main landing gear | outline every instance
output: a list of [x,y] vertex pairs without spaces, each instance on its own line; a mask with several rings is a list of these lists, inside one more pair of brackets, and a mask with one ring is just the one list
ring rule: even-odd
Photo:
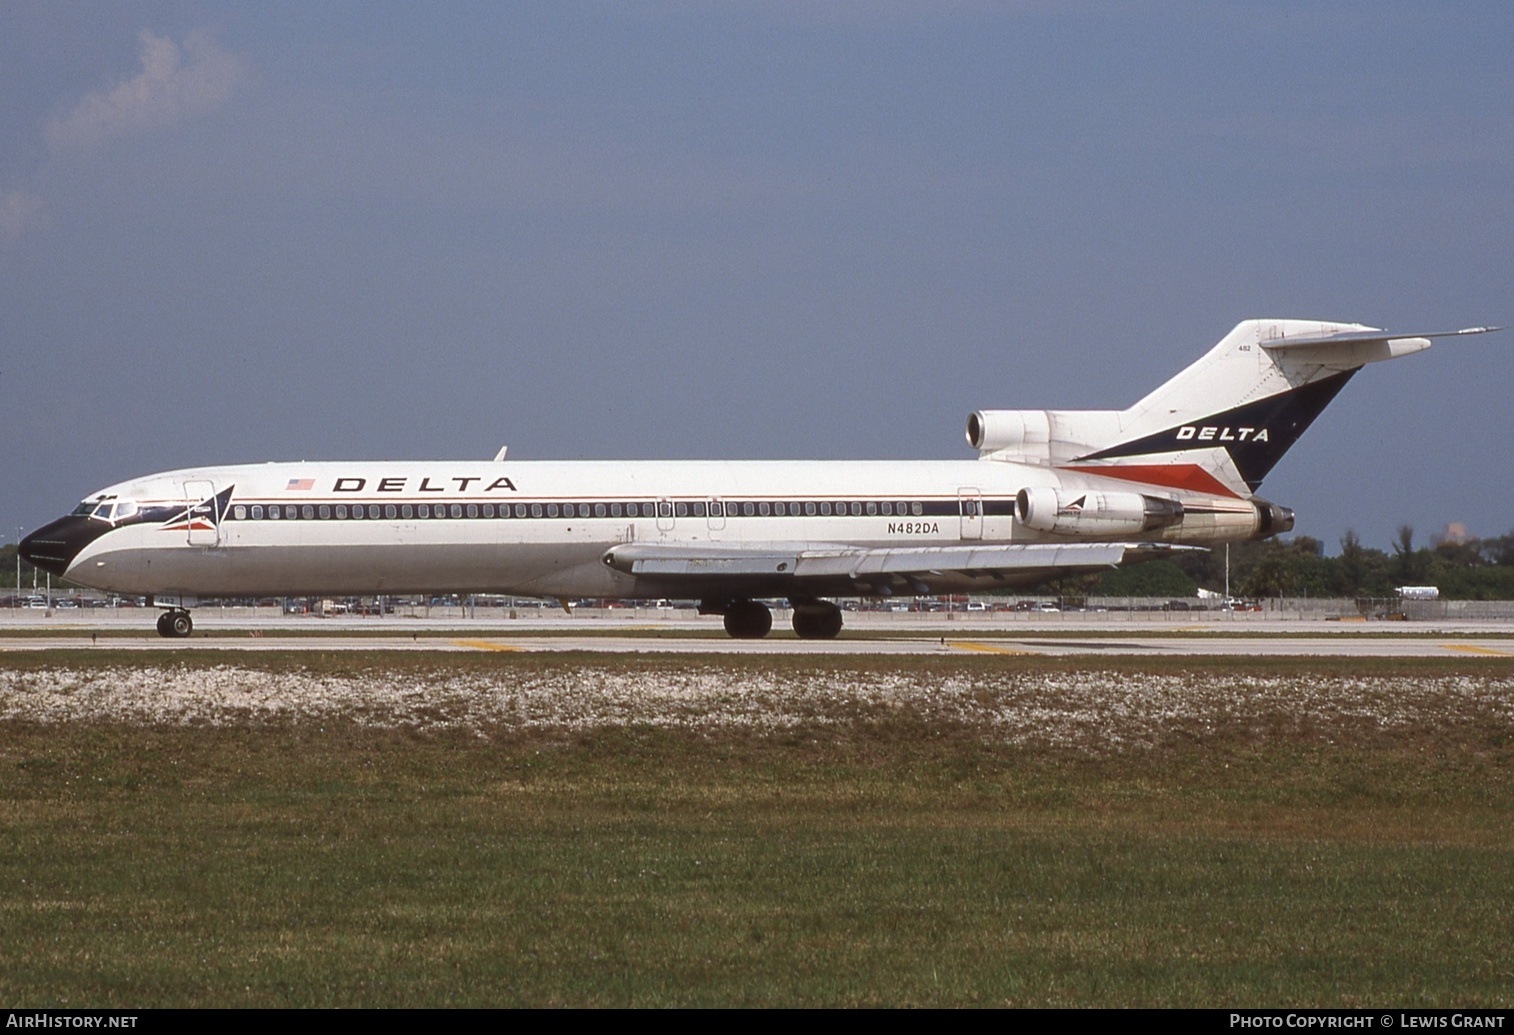
[[802,639],[835,639],[839,634],[843,625],[843,618],[841,610],[837,605],[826,601],[795,601],[791,624],[796,634]]
[[192,634],[193,624],[190,614],[187,610],[174,608],[163,612],[157,619],[156,627],[159,635],[166,638],[187,638]]
[[[701,614],[722,614],[727,635],[737,639],[759,639],[765,637],[772,629],[772,614],[766,605],[753,600],[739,599],[730,601],[702,601],[699,609]],[[843,627],[843,617],[840,607],[827,601],[811,600],[793,601],[792,628],[801,639],[835,639]]]
[[748,600],[738,600],[727,605],[724,615],[724,626],[729,636],[738,639],[760,639],[768,634],[772,626],[772,613],[764,604]]

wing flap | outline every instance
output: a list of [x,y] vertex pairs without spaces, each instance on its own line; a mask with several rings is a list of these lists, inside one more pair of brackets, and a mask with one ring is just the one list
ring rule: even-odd
[[750,575],[792,575],[798,564],[798,555],[792,552],[746,551],[726,551],[714,552],[672,547],[642,548],[626,546],[617,548],[606,555],[606,564],[632,575],[684,577]]
[[1016,544],[889,547],[829,547],[785,548],[625,544],[607,551],[603,559],[609,567],[635,576],[709,579],[712,583],[724,578],[761,576],[790,578],[796,581],[848,579],[861,582],[888,576],[904,577],[947,573],[1022,574],[1044,571],[1050,574],[1113,567],[1138,559],[1199,548],[1161,543],[1028,543]]

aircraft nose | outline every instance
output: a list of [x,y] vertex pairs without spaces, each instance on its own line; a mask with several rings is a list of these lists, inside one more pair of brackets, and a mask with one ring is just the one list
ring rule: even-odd
[[38,569],[62,577],[83,548],[112,528],[107,522],[91,520],[88,516],[68,515],[39,528],[22,539],[18,549],[22,559]]

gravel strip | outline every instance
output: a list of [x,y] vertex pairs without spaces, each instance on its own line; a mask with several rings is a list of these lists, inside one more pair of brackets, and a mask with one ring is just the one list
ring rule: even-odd
[[996,741],[1107,752],[1137,749],[1182,736],[1202,736],[1221,731],[1258,736],[1303,736],[1325,740],[1427,727],[1514,731],[1514,679],[1497,677],[1369,678],[1089,672],[968,676],[823,671],[766,673],[692,665],[658,673],[571,669],[532,674],[404,676],[316,676],[223,666],[209,668],[59,669],[43,672],[0,672],[0,719],[48,724],[111,722],[151,725],[234,726],[345,721],[371,727],[478,731],[578,731],[631,726],[716,731],[774,731],[874,722],[894,717],[975,727]]

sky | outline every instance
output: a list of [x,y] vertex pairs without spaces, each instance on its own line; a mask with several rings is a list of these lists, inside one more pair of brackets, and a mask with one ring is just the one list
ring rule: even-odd
[[[469,4],[122,2],[4,4],[0,22],[0,540],[12,541],[110,482],[177,467],[272,460],[485,458],[508,443],[511,459],[973,458],[961,428],[976,408],[1124,408],[1250,317],[1304,317],[1415,331],[1514,323],[1514,6],[1501,2],[1168,3],[947,0]],[[1514,530],[1514,331],[1451,342],[1362,372],[1267,479],[1261,495],[1298,511],[1297,531],[1336,546],[1348,528],[1381,549],[1408,523],[1423,544],[1453,521],[1484,537]]]

